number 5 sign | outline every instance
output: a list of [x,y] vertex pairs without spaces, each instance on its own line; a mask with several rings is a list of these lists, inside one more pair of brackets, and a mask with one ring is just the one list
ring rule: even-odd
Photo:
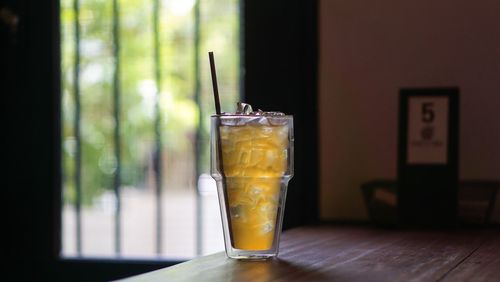
[[400,219],[407,224],[430,225],[439,225],[454,224],[456,217],[458,182],[458,88],[417,88],[415,89],[401,89],[400,94],[398,164],[398,196]]

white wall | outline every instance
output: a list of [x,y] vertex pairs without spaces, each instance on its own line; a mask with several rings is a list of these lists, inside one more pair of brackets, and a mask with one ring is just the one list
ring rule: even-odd
[[461,91],[460,150],[460,178],[500,180],[500,1],[488,0],[477,1],[457,0],[412,1],[392,0],[365,1],[357,0],[320,0],[319,118],[320,122],[320,190],[321,218],[326,219],[365,219],[366,213],[359,188],[361,183],[378,178],[396,178],[397,162],[397,133],[398,91],[400,87],[433,86],[459,86]]

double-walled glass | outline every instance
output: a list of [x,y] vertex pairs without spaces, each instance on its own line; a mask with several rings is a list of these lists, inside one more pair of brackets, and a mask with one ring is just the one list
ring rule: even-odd
[[213,115],[211,119],[211,175],[216,180],[222,219],[226,253],[230,258],[245,259],[263,259],[277,256],[281,231],[288,183],[293,175],[293,116],[287,115]]

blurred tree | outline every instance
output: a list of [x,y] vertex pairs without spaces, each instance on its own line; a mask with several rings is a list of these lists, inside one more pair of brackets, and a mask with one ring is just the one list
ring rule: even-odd
[[[80,63],[81,144],[82,200],[84,204],[91,204],[95,198],[113,186],[113,178],[117,164],[114,153],[113,132],[115,125],[113,114],[112,84],[115,59],[120,60],[121,117],[121,186],[149,188],[148,173],[151,169],[154,146],[154,107],[157,91],[154,72],[152,0],[120,0],[120,58],[113,57],[112,25],[112,0],[80,0],[80,12],[79,23],[81,30],[80,48],[81,52]],[[161,2],[159,34],[160,45],[161,87],[159,96],[164,168],[164,189],[193,189],[196,182],[194,157],[195,136],[199,126],[198,117],[202,113],[201,135],[203,143],[199,158],[203,171],[208,171],[208,154],[209,116],[213,111],[207,52],[212,49],[216,53],[220,87],[222,94],[223,110],[230,111],[239,96],[239,4],[237,0],[200,1],[200,24],[199,41],[195,40],[195,0],[170,0]],[[67,204],[75,201],[75,140],[74,115],[75,108],[74,85],[75,15],[73,9],[73,0],[61,0],[61,6],[63,117],[63,130],[64,198]],[[199,60],[201,70],[201,104],[195,104],[195,60]],[[196,41],[199,45],[195,50]]]

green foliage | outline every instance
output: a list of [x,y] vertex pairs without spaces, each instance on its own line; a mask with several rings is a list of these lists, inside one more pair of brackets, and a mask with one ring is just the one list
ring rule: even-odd
[[[80,0],[80,13],[79,22],[81,29],[80,85],[82,161],[81,165],[83,198],[83,204],[91,204],[94,198],[113,186],[113,179],[117,164],[113,139],[115,124],[113,113],[113,79],[115,59],[120,60],[120,143],[122,155],[121,165],[122,173],[121,181],[123,186],[151,188],[151,174],[155,140],[154,130],[155,118],[155,100],[159,101],[164,180],[163,187],[167,189],[193,189],[196,178],[194,162],[198,159],[203,171],[208,172],[209,116],[214,112],[209,72],[207,52],[212,49],[216,54],[222,103],[224,111],[230,111],[239,96],[239,9],[237,0],[200,1],[200,44],[196,55],[194,0],[177,0],[161,1],[159,25],[161,80],[155,81],[155,65],[153,37],[153,0],[119,0],[120,52],[119,58],[113,58],[112,0]],[[75,15],[73,9],[73,0],[61,0],[63,123],[64,200],[70,204],[75,201],[75,106],[75,98],[73,73],[75,68]],[[201,65],[201,103],[197,106],[195,99],[196,59]],[[198,129],[201,135],[202,151],[198,157],[194,156],[195,138]],[[201,114],[202,124],[197,123]]]

